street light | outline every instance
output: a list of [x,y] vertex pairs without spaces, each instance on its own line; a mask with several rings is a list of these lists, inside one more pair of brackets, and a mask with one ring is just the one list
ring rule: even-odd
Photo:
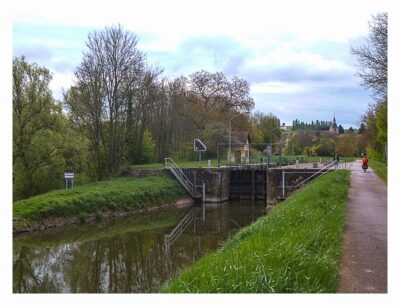
[[228,165],[231,166],[231,134],[232,130],[231,125],[233,119],[238,116],[242,114],[241,113],[237,113],[239,114],[236,114],[230,118],[229,125],[229,133],[228,137],[229,135],[228,148]]
[[272,142],[271,138],[272,134],[273,131],[280,128],[281,127],[275,127],[270,131],[269,135],[269,139],[270,141],[269,142],[272,147]]
[[[272,132],[277,129],[280,129],[279,125],[278,127],[274,127],[273,130],[272,128],[269,134],[269,142],[272,150]],[[281,142],[280,144],[280,166],[281,164]],[[269,158],[270,158],[268,155],[268,165],[269,163]]]

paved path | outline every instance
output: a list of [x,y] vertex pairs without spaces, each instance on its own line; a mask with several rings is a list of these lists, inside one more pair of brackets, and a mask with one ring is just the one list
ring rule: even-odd
[[351,167],[351,187],[349,191],[349,198],[346,222],[343,239],[343,255],[340,270],[340,276],[338,290],[339,293],[387,293],[387,185],[381,180],[377,176],[370,167],[365,174],[361,168],[361,161],[355,161]]

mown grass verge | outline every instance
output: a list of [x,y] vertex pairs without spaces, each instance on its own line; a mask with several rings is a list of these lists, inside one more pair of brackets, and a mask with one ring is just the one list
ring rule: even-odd
[[335,171],[311,183],[283,202],[268,215],[259,219],[251,225],[243,229],[236,235],[221,249],[205,256],[162,289],[166,293],[178,292],[183,293],[260,293],[277,292],[281,293],[296,292],[300,293],[327,292],[335,292],[338,276],[338,265],[341,253],[341,235],[344,225],[345,212],[348,190],[350,184],[348,171]]
[[374,171],[378,176],[380,178],[385,182],[387,183],[387,166],[385,163],[374,160],[369,160],[369,165]]
[[115,178],[105,181],[93,183],[76,187],[72,190],[56,190],[27,199],[13,203],[13,211],[14,227],[27,226],[30,222],[55,217],[83,217],[88,214],[94,213],[99,217],[103,212],[112,211],[131,211],[167,203],[186,195],[182,187],[175,180],[165,177],[147,177],[139,179],[123,178]]

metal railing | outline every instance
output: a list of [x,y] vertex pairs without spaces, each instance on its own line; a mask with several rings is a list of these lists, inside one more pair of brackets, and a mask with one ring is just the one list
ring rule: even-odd
[[181,220],[169,234],[165,234],[164,237],[164,246],[167,251],[169,251],[169,250],[172,245],[182,234],[192,221],[194,221],[194,211],[192,208]]
[[310,181],[311,179],[320,177],[321,176],[325,174],[331,170],[331,168],[337,165],[337,161],[332,161],[332,162],[328,164],[310,176],[298,184],[292,187],[293,189],[294,190],[295,190],[301,187]]
[[180,167],[174,162],[172,158],[165,158],[164,168],[170,170],[172,174],[176,177],[181,184],[188,192],[193,198],[196,194],[194,185],[190,180],[184,173]]

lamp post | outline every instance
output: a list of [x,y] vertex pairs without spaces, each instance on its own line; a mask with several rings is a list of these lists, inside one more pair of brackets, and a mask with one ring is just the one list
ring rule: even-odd
[[[269,134],[269,142],[272,150],[272,139],[271,135],[272,137],[272,132],[277,129],[280,129],[279,125],[278,127],[274,127],[273,130],[272,128]],[[268,165],[269,163],[270,155],[269,157],[268,155]]]
[[238,116],[242,114],[241,113],[237,113],[239,114],[236,114],[230,118],[229,125],[229,133],[228,138],[229,136],[228,145],[228,165],[231,166],[231,134],[232,130],[231,125],[233,119]]

